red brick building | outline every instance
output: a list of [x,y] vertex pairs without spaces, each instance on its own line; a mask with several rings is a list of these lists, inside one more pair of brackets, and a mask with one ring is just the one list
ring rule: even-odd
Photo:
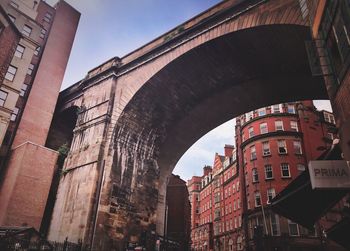
[[[215,154],[213,168],[206,166],[203,170],[203,175],[201,178],[201,187],[199,195],[199,203],[196,199],[192,205],[199,205],[199,225],[192,225],[192,230],[191,234],[192,242],[192,250],[232,250],[234,243],[241,243],[243,236],[241,232],[242,220],[242,212],[241,199],[240,184],[237,166],[236,153],[234,146],[230,145],[226,145],[224,155]],[[193,184],[194,176],[187,184]],[[192,217],[198,217],[197,215]]]
[[172,250],[185,251],[189,250],[190,232],[191,225],[190,220],[191,209],[189,199],[189,194],[187,189],[186,182],[176,175],[171,175],[167,187],[167,204],[168,208],[167,212],[166,237],[176,243],[171,249],[170,244],[167,250]]
[[[270,209],[270,201],[302,172],[306,169],[308,161],[318,158],[325,150],[330,148],[336,135],[333,115],[325,111],[317,111],[311,100],[301,102],[280,104],[262,108],[242,115],[236,119],[236,150],[231,146],[225,145],[225,156],[215,155],[213,170],[209,175],[203,175],[200,194],[200,224],[196,227],[192,226],[192,250],[285,250],[287,244],[291,250],[313,250],[321,247],[321,230],[317,225],[315,230],[309,230],[287,219],[274,214]],[[213,234],[206,240],[208,234],[203,234],[203,226],[213,226]],[[209,243],[213,242],[212,246],[204,246],[203,243]],[[337,250],[335,245],[332,250]]]
[[[292,250],[312,250],[306,247],[317,247],[319,243],[320,229],[309,230],[271,212],[269,202],[306,168],[309,161],[316,159],[327,149],[331,147],[335,131],[334,118],[332,114],[325,111],[320,112],[316,110],[311,100],[302,102],[274,105],[247,113],[237,118],[236,131],[236,141],[240,142],[238,158],[244,175],[245,188],[243,192],[244,202],[246,208],[244,221],[247,225],[246,238],[246,244],[254,250],[258,250],[262,248],[269,249],[283,250],[285,244],[282,242],[288,242]],[[271,236],[268,241],[260,239],[261,236]]]
[[[200,217],[199,210],[199,199],[201,187],[201,177],[197,176],[193,176],[188,182],[187,187],[189,193],[189,197],[191,208],[191,226],[195,227],[199,226],[199,215]],[[206,168],[211,170],[211,166],[207,166],[203,168]]]

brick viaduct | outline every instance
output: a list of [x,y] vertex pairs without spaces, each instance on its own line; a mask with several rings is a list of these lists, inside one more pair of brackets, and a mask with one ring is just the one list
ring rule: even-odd
[[65,161],[61,177],[48,238],[62,241],[68,236],[70,241],[81,239],[86,246],[92,245],[94,250],[121,250],[125,241],[136,242],[142,232],[152,239],[154,233],[163,235],[164,203],[166,180],[180,157],[199,138],[218,125],[244,112],[270,104],[297,100],[327,98],[326,90],[322,77],[312,77],[304,42],[311,39],[307,20],[303,19],[298,0],[244,1],[226,0],[122,58],[115,57],[90,71],[84,79],[64,91],[60,95],[49,137],[46,146],[56,149],[67,141],[70,145],[70,151]]

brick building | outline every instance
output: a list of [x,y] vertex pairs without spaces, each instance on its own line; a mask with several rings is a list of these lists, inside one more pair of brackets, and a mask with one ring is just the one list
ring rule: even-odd
[[[349,64],[350,50],[349,34],[350,30],[350,1],[310,0],[299,1],[302,14],[309,21],[312,39],[306,43],[311,70],[313,75],[323,76],[331,104],[334,112],[339,138],[328,152],[324,154],[316,165],[322,165],[327,169],[334,171],[340,168],[346,170],[347,176],[344,182],[348,182],[350,153],[350,104],[349,100],[350,72]],[[350,250],[350,241],[347,234],[350,228],[350,201],[349,186],[345,185],[340,176],[332,177],[337,186],[325,186],[321,189],[312,184],[312,179],[314,175],[311,171],[294,181],[279,194],[273,202],[273,209],[303,225],[310,225],[320,221],[325,235]],[[305,212],[304,207],[310,208]],[[304,187],[299,189],[296,187]]]
[[[61,85],[80,16],[76,10],[62,0],[53,7],[49,5],[44,1],[25,0],[3,0],[0,5],[1,13],[6,14],[7,18],[1,18],[0,27],[11,27],[17,35],[19,30],[21,34],[11,45],[7,53],[1,48],[1,59],[4,55],[10,60],[1,61],[1,69],[6,69],[4,78],[0,83],[1,87],[0,118],[2,122],[0,132],[0,225],[11,225],[16,226],[29,225],[39,229],[41,224],[58,154],[57,152],[45,147],[45,143]],[[7,29],[1,28],[0,40]]]
[[325,0],[306,0],[301,2],[300,6],[303,14],[310,22],[310,27],[313,38],[309,43],[308,48],[311,68],[314,75],[322,75],[325,81],[328,93],[333,109],[338,129],[339,127],[340,144],[346,160],[350,161],[350,104],[349,100],[350,92],[350,69],[349,65],[350,49],[349,35],[350,33],[350,5],[349,1],[339,0],[335,1]]
[[189,251],[190,229],[190,209],[189,194],[186,186],[186,182],[176,175],[171,175],[171,176],[167,185],[167,200],[166,198],[168,208],[167,213],[166,235],[167,239],[174,241],[176,245],[171,249],[169,244],[168,250]]
[[[336,136],[334,118],[332,114],[326,111],[317,111],[310,100],[301,102],[272,105],[242,115],[236,119],[236,149],[225,146],[225,156],[215,155],[214,167],[210,175],[203,175],[199,199],[200,211],[199,215],[200,221],[199,226],[192,226],[192,250],[285,250],[287,244],[291,250],[310,250],[320,248],[322,236],[322,230],[317,224],[315,229],[307,229],[291,221],[272,212],[270,208],[270,201],[302,172],[306,170],[308,161],[318,158],[327,149],[331,148],[333,140]],[[213,242],[213,246],[204,246],[202,228],[211,225],[213,229],[208,239]],[[334,250],[343,250],[332,243],[327,243]]]
[[[201,177],[197,176],[193,176],[188,182],[187,187],[189,193],[189,197],[191,208],[191,226],[195,227],[199,226],[199,199],[201,187]],[[204,169],[208,169],[208,172],[210,172],[212,168],[209,166],[205,166]]]
[[[233,250],[234,243],[242,243],[243,236],[241,231],[242,219],[242,213],[240,183],[237,166],[236,151],[233,145],[226,145],[224,155],[215,154],[213,169],[207,166],[203,168],[203,176],[201,177],[199,197],[195,199],[192,205],[197,205],[196,210],[196,215],[192,215],[192,218],[199,218],[199,224],[192,225],[191,237],[192,243],[192,250]],[[193,179],[199,180],[194,176],[187,184],[193,184]]]

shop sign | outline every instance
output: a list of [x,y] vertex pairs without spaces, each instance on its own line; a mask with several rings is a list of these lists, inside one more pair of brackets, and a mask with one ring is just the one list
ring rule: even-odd
[[342,160],[321,160],[319,161],[310,161],[308,165],[311,183],[313,189],[350,189],[350,171],[349,162]]

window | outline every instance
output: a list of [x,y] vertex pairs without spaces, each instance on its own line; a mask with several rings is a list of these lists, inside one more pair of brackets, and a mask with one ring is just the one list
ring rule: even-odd
[[253,111],[249,112],[245,114],[246,122],[247,122],[252,119],[253,119]]
[[327,138],[333,140],[334,139],[334,135],[331,133],[327,133]]
[[22,98],[25,94],[28,88],[28,85],[24,83],[23,82],[20,92],[20,96],[22,96]]
[[258,114],[259,116],[263,116],[266,115],[266,108],[261,108],[259,109],[258,110]]
[[12,1],[11,0],[10,5],[13,6],[15,8],[19,8],[19,5],[16,3]]
[[263,156],[267,156],[271,154],[270,151],[270,146],[268,141],[264,141],[266,142],[262,142]]
[[32,31],[32,28],[30,26],[26,25],[25,24],[22,30],[22,34],[29,37]]
[[250,149],[251,156],[251,160],[253,160],[257,159],[256,150],[255,146],[251,146]]
[[6,99],[7,99],[8,93],[4,91],[0,90],[0,106],[4,106]]
[[292,236],[299,236],[299,229],[297,224],[289,220],[288,221],[289,234]]
[[306,170],[305,165],[301,164],[297,164],[297,170],[300,172],[302,172]]
[[10,81],[13,81],[16,73],[17,72],[17,68],[11,65],[10,65],[5,76],[5,80],[6,79]]
[[40,38],[44,39],[46,34],[46,30],[42,28],[40,34]]
[[269,165],[265,165],[265,179],[273,179],[273,174],[272,165],[268,164]]
[[281,111],[280,110],[280,106],[278,103],[277,105],[273,105],[271,108],[272,113],[280,113]]
[[32,75],[34,69],[34,65],[32,64],[30,64],[28,68],[27,73],[28,75]]
[[249,138],[254,137],[254,131],[253,127],[249,127],[251,128],[248,128],[248,132]]
[[16,18],[13,16],[9,14],[8,15],[8,16],[13,23],[15,23]]
[[298,125],[296,121],[290,121],[291,131],[295,131],[298,132]]
[[275,190],[274,188],[271,188],[267,189],[267,203],[270,204],[272,200],[275,196]]
[[288,109],[287,107],[288,111],[288,113],[296,114],[295,113],[297,112],[295,110],[295,106],[293,105],[288,105]]
[[284,130],[283,125],[283,121],[277,120],[279,121],[275,121],[275,130],[278,131],[283,131]]
[[16,48],[15,54],[14,55],[19,58],[22,58],[23,56],[23,52],[24,54],[25,47],[19,44],[18,44]]
[[15,121],[17,117],[19,110],[19,108],[15,107],[11,115],[11,116],[10,120],[13,121]]
[[309,12],[308,4],[306,0],[299,0],[299,3],[303,19],[307,19]]
[[255,207],[257,207],[261,206],[261,197],[260,192],[256,192],[255,195]]
[[287,149],[285,140],[278,140],[277,142],[278,146],[278,150],[279,154],[287,154]]
[[277,236],[280,235],[280,231],[279,216],[275,214],[271,214],[270,216],[271,230],[272,230],[271,232],[273,236]]
[[301,142],[299,141],[295,141],[293,142],[294,150],[295,154],[302,154]]
[[260,126],[260,133],[263,134],[268,133],[268,130],[267,123],[261,123]]
[[[347,64],[345,63],[349,55],[350,50],[349,31],[350,31],[349,27],[349,21],[348,16],[349,6],[348,1],[339,1],[339,8],[338,6],[339,11],[335,11],[329,10],[335,5],[337,1],[329,6],[327,13],[328,19],[332,19],[333,22],[331,28],[333,29],[328,33],[330,33],[327,39],[327,48],[330,52],[330,55],[333,62],[335,73],[342,79],[342,71]],[[327,28],[331,25],[327,25]],[[322,29],[325,30],[325,28]]]
[[289,164],[287,163],[282,163],[281,166],[281,170],[282,178],[290,178],[290,173]]
[[38,56],[41,48],[39,45],[35,50],[34,53],[34,55]]
[[329,113],[325,112],[324,113],[323,112],[325,121],[330,123],[335,124],[335,120],[333,115]]
[[259,181],[258,172],[257,168],[253,168],[255,169],[252,169],[252,179],[253,183],[258,182]]
[[47,12],[44,17],[43,20],[48,23],[50,23],[52,19],[52,14],[48,12]]

